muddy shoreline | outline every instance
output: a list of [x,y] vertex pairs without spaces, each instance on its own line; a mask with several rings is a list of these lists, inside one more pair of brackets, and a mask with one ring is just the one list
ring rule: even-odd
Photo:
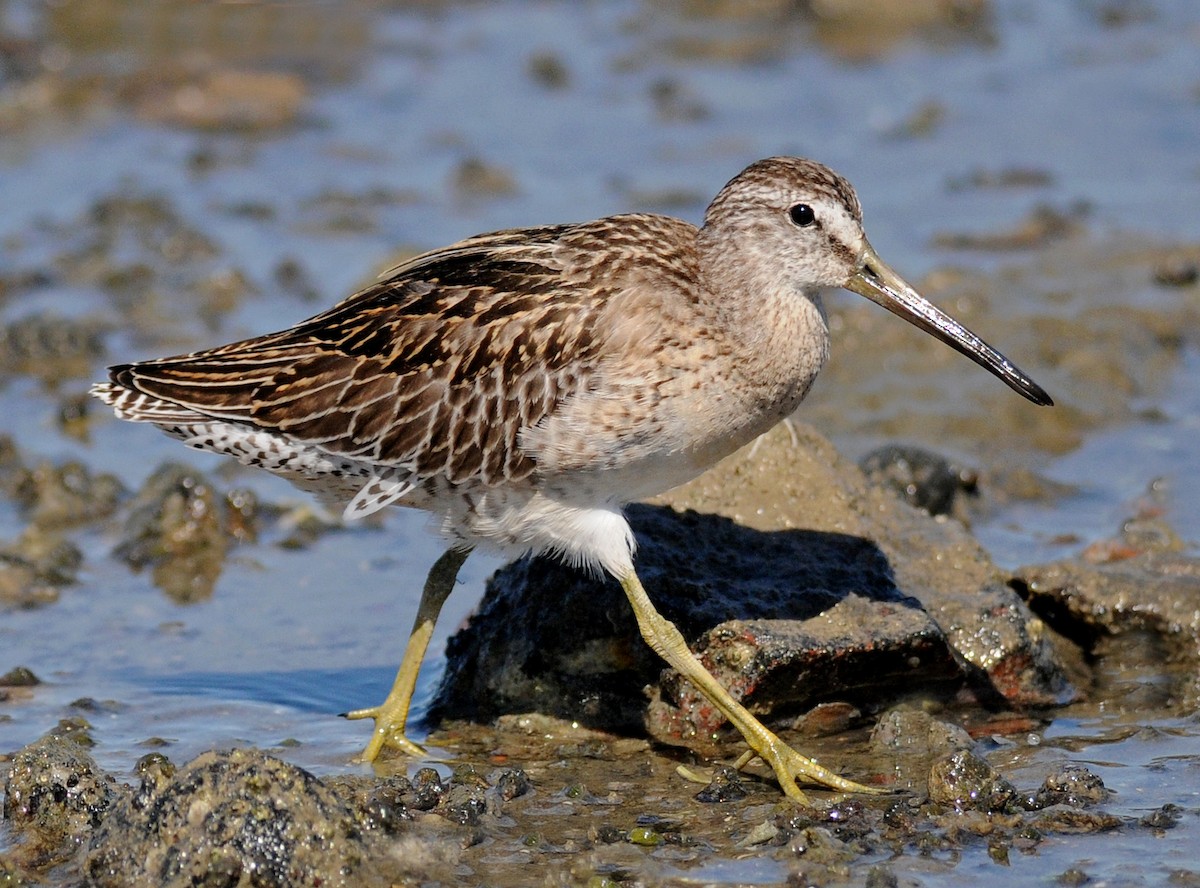
[[[475,618],[454,640],[434,712],[444,719],[427,740],[436,753],[428,762],[384,761],[367,777],[358,768],[320,777],[287,763],[288,749],[214,749],[186,762],[171,759],[171,742],[153,739],[130,774],[109,773],[93,759],[94,720],[125,706],[120,700],[78,700],[48,735],[6,756],[4,873],[18,884],[86,878],[89,884],[335,884],[454,883],[527,884],[533,866],[551,883],[661,884],[753,855],[772,881],[887,885],[905,882],[916,860],[950,859],[983,842],[992,861],[1033,854],[1050,836],[1171,829],[1186,812],[1169,802],[1139,817],[1110,813],[1104,780],[1079,762],[1043,763],[1040,783],[1018,786],[988,761],[1007,747],[1037,748],[1039,734],[1063,713],[1104,704],[1095,691],[1114,670],[1161,682],[1162,664],[1131,658],[1131,646],[1169,646],[1178,674],[1200,661],[1200,625],[1178,616],[1200,592],[1200,564],[1156,515],[1131,516],[1122,533],[1064,562],[1000,572],[957,519],[931,515],[906,500],[929,500],[929,490],[870,459],[873,481],[808,426],[781,427],[656,506],[634,508],[647,581],[725,685],[798,747],[885,794],[852,798],[813,790],[811,807],[794,806],[753,764],[743,775],[722,767],[739,749],[700,702],[644,650],[615,593],[606,618],[581,616],[603,593],[550,562],[517,564],[495,576]],[[287,515],[191,470],[169,465],[132,497],[78,466],[26,468],[13,448],[4,485],[30,516],[23,553],[6,556],[5,577],[27,583],[6,605],[54,610],[54,599],[75,580],[69,537],[52,546],[40,534],[121,519],[125,530],[112,555],[150,573],[164,595],[183,603],[207,597],[229,551]],[[38,696],[41,681],[19,666],[4,675],[0,713]],[[972,473],[970,487],[944,503],[964,515],[995,494]],[[1170,709],[1194,712],[1194,682],[1184,680],[1171,696]],[[685,780],[678,767],[712,777],[704,787]],[[664,582],[690,572],[703,587]],[[1084,879],[1086,872],[1067,869],[1059,880]],[[923,473],[930,485],[946,477],[945,470]]]
[[[1001,0],[824,3],[222,4],[10,0],[0,6],[0,631],[0,884],[750,885],[1200,884],[1194,852],[1200,834],[1196,417],[1200,415],[1200,234],[1194,202],[1200,109],[1195,9],[1169,0],[1040,5]],[[854,296],[828,299],[834,353],[796,420],[683,490],[635,509],[649,593],[744,701],[808,755],[885,793],[848,799],[813,790],[811,808],[787,804],[762,767],[723,772],[741,748],[636,636],[622,596],[546,563],[468,562],[417,692],[420,713],[443,716],[428,734],[429,761],[355,765],[365,729],[335,714],[382,698],[436,542],[411,514],[346,528],[294,491],[109,418],[85,393],[107,364],[199,348],[295,323],[341,298],[402,257],[482,231],[645,209],[697,221],[714,189],[749,161],[781,152],[816,157],[856,182],[876,248],[923,292],[1010,355],[1056,397],[1054,410],[1035,409],[961,358]]]

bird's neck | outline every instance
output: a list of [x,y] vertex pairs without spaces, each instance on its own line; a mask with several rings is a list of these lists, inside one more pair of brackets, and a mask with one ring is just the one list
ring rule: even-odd
[[774,263],[739,255],[746,247],[726,239],[709,238],[702,228],[697,241],[704,284],[714,327],[730,337],[736,337],[737,365],[731,369],[746,380],[762,399],[762,409],[788,415],[803,397],[827,358],[829,343],[828,328],[819,292],[797,288]]

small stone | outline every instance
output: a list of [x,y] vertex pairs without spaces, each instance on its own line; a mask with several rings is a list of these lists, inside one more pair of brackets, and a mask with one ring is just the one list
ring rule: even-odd
[[450,821],[463,826],[478,826],[487,808],[483,786],[452,783],[436,811]]
[[954,513],[956,502],[965,495],[975,497],[978,493],[978,472],[954,463],[939,454],[919,448],[890,445],[870,452],[859,461],[859,466],[872,482],[887,487],[911,505],[933,515],[948,515]]
[[559,55],[546,51],[531,54],[527,66],[530,77],[541,86],[547,89],[563,89],[569,85],[570,77],[569,70]]
[[737,843],[737,847],[746,848],[771,842],[779,835],[780,829],[776,824],[770,821],[765,821],[753,827],[747,835]]
[[1031,825],[1035,828],[1046,833],[1075,834],[1089,834],[1119,829],[1123,822],[1116,816],[1100,812],[1089,812],[1063,806],[1055,806],[1046,809],[1038,815]]
[[525,795],[531,788],[531,783],[525,771],[519,768],[503,769],[493,781],[501,800],[507,801]]
[[732,768],[722,766],[715,769],[712,779],[708,785],[695,794],[694,799],[704,803],[721,803],[739,800],[746,797],[747,792],[738,772]]
[[0,687],[31,687],[39,685],[41,682],[31,670],[23,666],[18,666],[11,669],[6,673],[0,677]]
[[619,828],[609,825],[605,825],[598,827],[595,831],[595,841],[600,844],[613,844],[625,842],[629,840],[627,833]]
[[1064,871],[1057,876],[1055,880],[1057,884],[1074,888],[1087,884],[1091,881],[1091,877],[1086,874],[1083,870],[1072,867]]
[[1042,809],[1055,805],[1066,805],[1070,807],[1084,807],[1107,800],[1109,793],[1101,778],[1080,765],[1067,765],[1060,771],[1046,777],[1042,786],[1027,806],[1035,810]]
[[959,810],[972,809],[987,812],[999,812],[1007,810],[1015,800],[1017,794],[1012,784],[1003,778],[982,759],[968,751],[959,751],[937,760],[931,768],[929,780],[929,792],[931,799]]
[[433,809],[443,798],[447,792],[447,788],[442,782],[439,774],[435,769],[427,767],[419,769],[412,777],[412,791],[413,797],[410,805],[417,810],[426,811]]
[[899,882],[897,876],[891,868],[883,864],[878,864],[871,867],[867,874],[864,884],[866,888],[897,888]]
[[515,179],[507,170],[487,163],[479,158],[472,157],[462,161],[453,175],[453,186],[458,193],[465,197],[502,197],[514,195],[518,190]]
[[1173,828],[1177,825],[1183,814],[1183,809],[1173,803],[1167,803],[1160,808],[1146,815],[1139,820],[1140,825],[1158,830],[1165,830]]
[[628,834],[627,841],[635,845],[648,846],[656,846],[664,843],[664,837],[660,833],[649,827],[639,826],[630,830]]

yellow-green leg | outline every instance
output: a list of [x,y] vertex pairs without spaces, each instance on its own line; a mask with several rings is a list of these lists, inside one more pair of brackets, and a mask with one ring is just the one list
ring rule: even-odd
[[371,738],[360,757],[365,762],[373,762],[384,746],[394,747],[411,756],[425,755],[422,747],[405,736],[405,728],[418,674],[442,606],[453,588],[458,572],[470,553],[470,549],[450,548],[434,563],[427,577],[409,641],[391,690],[382,705],[346,713],[345,717],[351,719],[374,718],[375,727]]
[[621,584],[634,610],[642,636],[651,647],[719,709],[742,735],[752,751],[739,758],[737,767],[743,767],[755,755],[761,757],[774,771],[785,795],[800,803],[807,803],[806,797],[797,784],[798,779],[846,792],[875,793],[882,791],[858,784],[832,772],[800,754],[784,743],[729,694],[690,651],[685,640],[674,624],[662,617],[654,607],[635,572],[631,572],[621,579]]

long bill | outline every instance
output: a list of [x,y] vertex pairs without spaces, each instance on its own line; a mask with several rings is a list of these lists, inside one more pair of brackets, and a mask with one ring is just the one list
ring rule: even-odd
[[921,296],[878,256],[868,243],[862,257],[860,268],[844,286],[849,290],[867,298],[935,337],[988,370],[1033,403],[1044,406],[1052,405],[1053,401],[1041,387],[1000,353],[968,329]]

